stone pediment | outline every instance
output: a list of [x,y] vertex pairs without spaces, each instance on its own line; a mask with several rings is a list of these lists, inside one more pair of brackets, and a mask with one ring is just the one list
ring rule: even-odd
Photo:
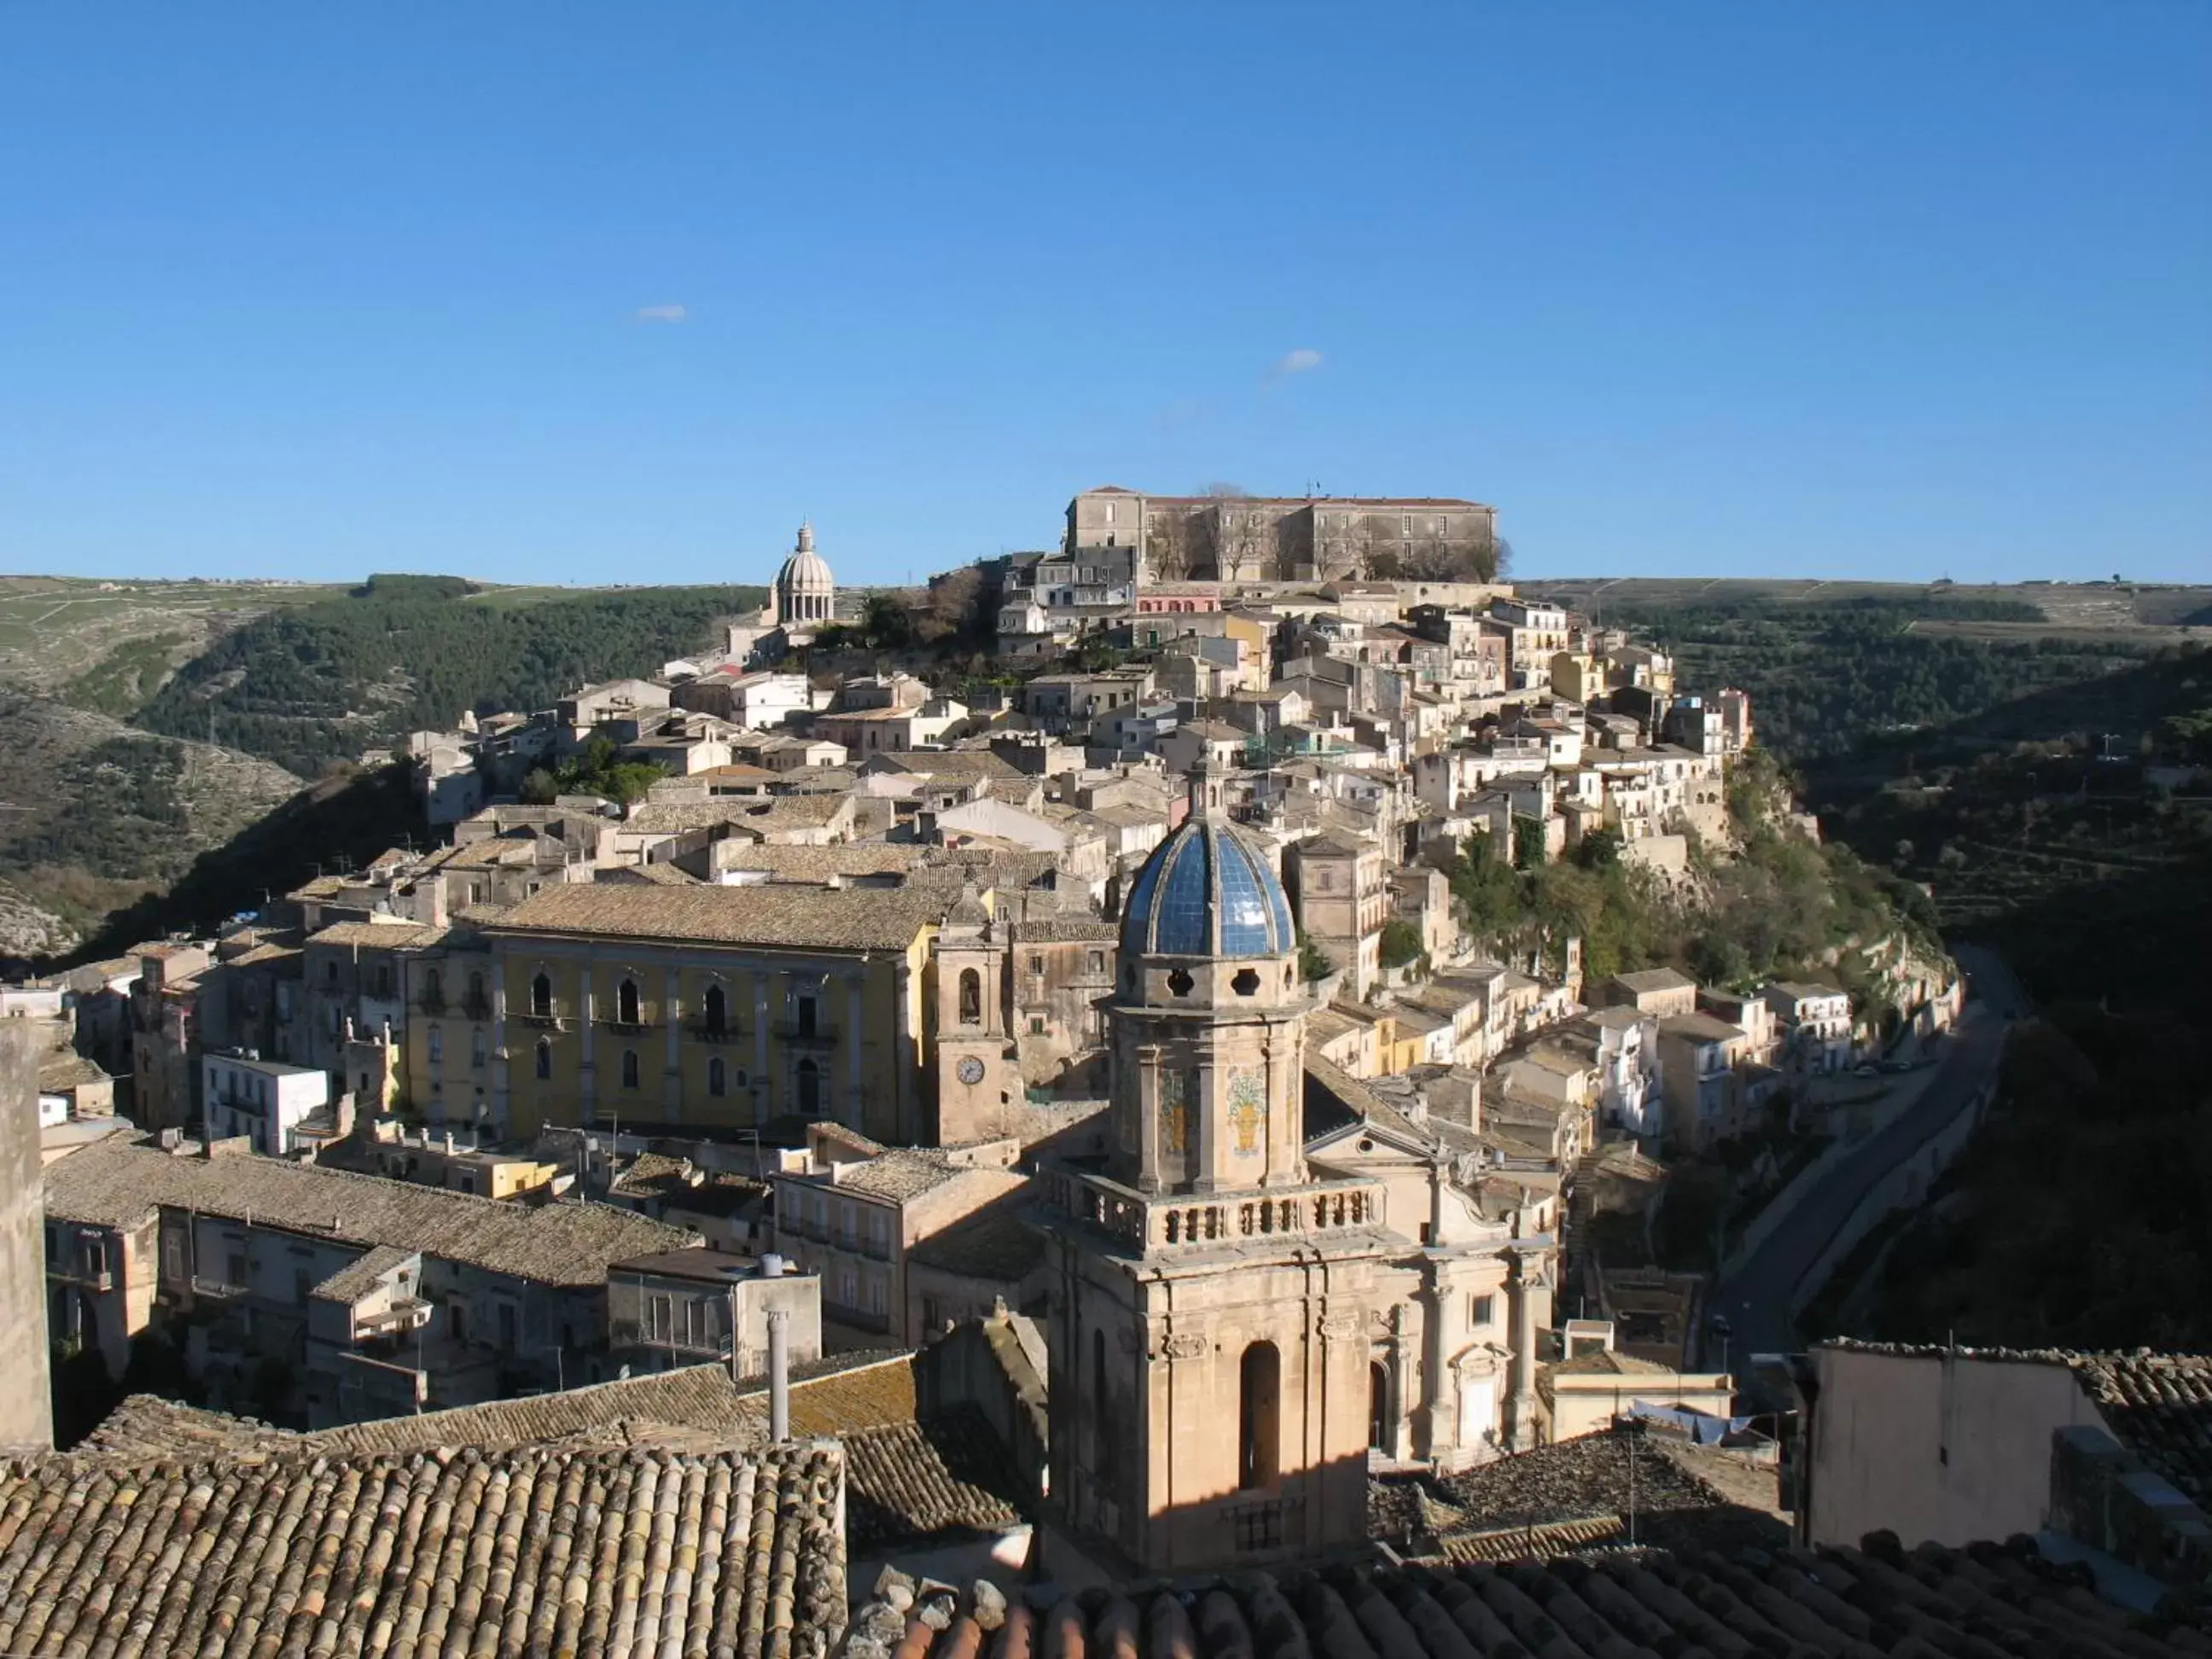
[[1498,1375],[1509,1370],[1512,1360],[1511,1350],[1498,1344],[1486,1341],[1469,1345],[1450,1358],[1448,1364],[1455,1377],[1462,1380]]

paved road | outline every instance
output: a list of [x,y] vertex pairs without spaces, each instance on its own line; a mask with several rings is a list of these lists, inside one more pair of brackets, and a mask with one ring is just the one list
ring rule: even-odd
[[[1972,999],[1958,1027],[1942,1042],[1937,1068],[1916,1102],[1844,1159],[1797,1206],[1752,1259],[1713,1289],[1703,1345],[1703,1364],[1747,1375],[1749,1354],[1788,1352],[1797,1346],[1790,1310],[1802,1282],[1864,1196],[1884,1176],[1920,1148],[1987,1081],[1996,1066],[2009,1020],[2027,1012],[2028,1000],[2001,957],[1976,947],[1960,947],[1955,955],[1970,976]],[[1710,1316],[1726,1321],[1724,1338]]]

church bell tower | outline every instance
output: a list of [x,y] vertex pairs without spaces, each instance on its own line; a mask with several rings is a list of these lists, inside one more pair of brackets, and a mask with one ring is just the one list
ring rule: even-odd
[[965,887],[933,942],[935,986],[934,1035],[938,1145],[953,1145],[1012,1133],[1022,1082],[1002,1012],[1006,953],[988,910],[971,885]]
[[1265,847],[1224,817],[1218,783],[1200,769],[1191,775],[1191,811],[1129,884],[1121,926],[1120,980],[1108,1005],[1113,1071],[1109,1151],[1100,1159],[1054,1165],[1044,1177],[1054,1285],[1050,1409],[1054,1499],[1068,1524],[1139,1572],[1171,1572],[1279,1560],[1355,1542],[1364,1536],[1369,1390],[1368,1322],[1377,1274],[1399,1243],[1386,1232],[1379,1182],[1317,1177],[1304,1160],[1304,994],[1290,906]]

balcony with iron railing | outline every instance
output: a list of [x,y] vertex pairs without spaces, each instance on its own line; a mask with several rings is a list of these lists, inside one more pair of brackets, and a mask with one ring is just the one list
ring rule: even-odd
[[701,1021],[685,1027],[686,1032],[695,1041],[712,1045],[729,1045],[739,1042],[743,1033],[732,1024],[712,1024]]
[[522,1024],[537,1028],[557,1032],[566,1030],[568,1027],[562,1017],[557,1011],[550,1009],[541,1010],[534,1008],[520,1012],[515,1017]]
[[817,1020],[813,1021],[790,1019],[775,1021],[772,1028],[777,1038],[790,1046],[830,1048],[835,1046],[840,1036],[836,1025]]
[[1206,1194],[1149,1194],[1096,1173],[1062,1166],[1048,1169],[1041,1177],[1045,1206],[1095,1227],[1140,1254],[1202,1249],[1261,1240],[1323,1237],[1354,1229],[1383,1225],[1383,1188],[1379,1182],[1353,1180],[1317,1182],[1222,1196]]

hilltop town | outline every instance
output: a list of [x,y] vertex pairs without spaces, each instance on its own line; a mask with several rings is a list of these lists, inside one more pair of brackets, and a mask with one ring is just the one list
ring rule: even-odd
[[[1810,1508],[1807,1401],[1881,1359],[1838,1349],[1793,1370],[1791,1320],[1962,1146],[1989,1102],[2009,994],[1992,966],[1974,1004],[1911,888],[1821,845],[1735,688],[1682,685],[1666,651],[1501,580],[1493,513],[1471,501],[1152,497],[1111,488],[1074,497],[1062,547],[946,574],[908,607],[844,592],[806,526],[767,593],[695,653],[527,709],[472,710],[404,745],[418,819],[403,842],[227,922],[0,992],[36,1092],[56,1431],[88,1468],[138,1455],[373,1461],[467,1445],[511,1483],[637,1480],[611,1443],[680,1457],[741,1446],[752,1488],[797,1530],[755,1547],[807,1557],[812,1622],[784,1607],[793,1650],[887,1651],[922,1608],[1019,1624],[1024,1583],[1282,1562],[1370,1548],[1462,1562],[1571,1556],[1646,1528],[1693,1550],[1724,1538],[1850,1540]],[[909,619],[933,615],[962,645],[932,653]]]

